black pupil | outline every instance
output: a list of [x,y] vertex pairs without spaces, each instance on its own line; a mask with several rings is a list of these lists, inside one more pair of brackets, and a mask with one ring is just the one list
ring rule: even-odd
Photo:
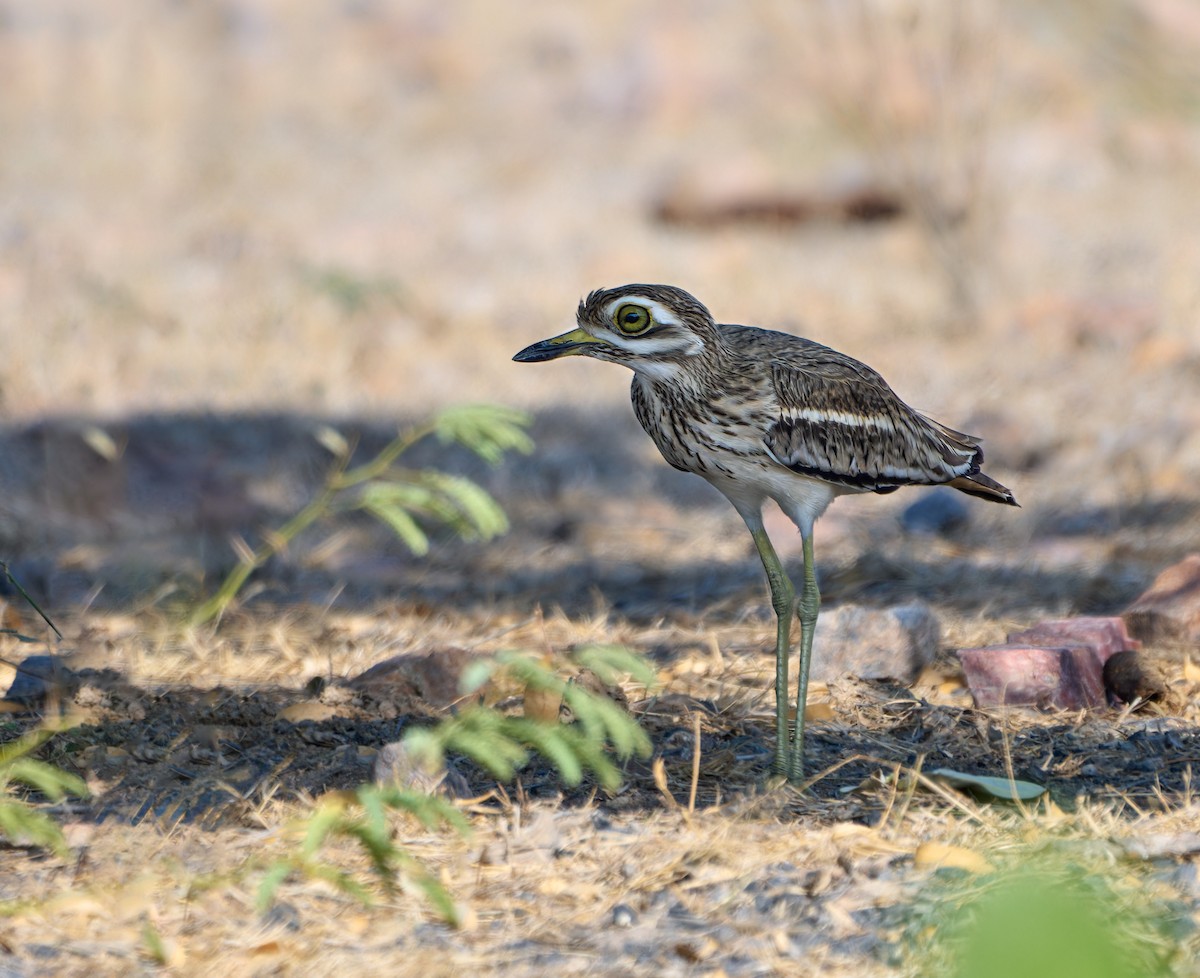
[[641,313],[636,310],[630,310],[625,314],[624,319],[625,323],[629,325],[635,325],[641,321]]

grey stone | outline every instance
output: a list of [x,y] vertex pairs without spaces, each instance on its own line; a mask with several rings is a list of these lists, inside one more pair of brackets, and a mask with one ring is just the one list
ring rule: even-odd
[[50,655],[27,656],[16,668],[16,675],[3,698],[31,705],[43,703],[48,699],[66,699],[73,695],[78,687],[78,681],[71,669],[66,666],[61,658]]
[[415,757],[410,753],[406,744],[401,741],[388,744],[381,748],[374,763],[373,777],[376,783],[382,785],[393,785],[402,789],[409,789],[430,794],[441,794],[450,798],[465,798],[470,796],[470,789],[464,777],[457,770],[443,762],[434,770],[429,770]]
[[926,492],[902,511],[899,519],[903,529],[911,533],[934,534],[946,534],[965,526],[970,517],[970,511],[961,494],[956,490],[940,487]]
[[940,640],[940,623],[931,608],[921,600],[884,609],[876,609],[855,605],[845,605],[821,612],[816,628],[811,678],[818,681],[830,681],[849,674],[868,679],[892,678],[904,682],[912,682],[937,653]]
[[634,909],[627,904],[621,903],[612,908],[611,916],[612,926],[625,929],[630,928],[637,922],[638,915]]

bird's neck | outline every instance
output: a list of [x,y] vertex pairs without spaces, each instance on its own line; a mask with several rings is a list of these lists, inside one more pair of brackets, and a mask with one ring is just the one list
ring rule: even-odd
[[648,360],[631,364],[638,381],[652,388],[669,388],[673,394],[701,400],[703,395],[722,387],[721,379],[724,374],[725,358],[721,356],[714,356],[711,348],[707,348],[698,355],[656,360]]
[[692,326],[701,342],[696,349],[659,359],[646,359],[629,363],[639,380],[650,387],[671,387],[674,393],[695,397],[719,387],[721,378],[726,372],[735,353],[729,347],[719,328],[712,324],[707,323]]

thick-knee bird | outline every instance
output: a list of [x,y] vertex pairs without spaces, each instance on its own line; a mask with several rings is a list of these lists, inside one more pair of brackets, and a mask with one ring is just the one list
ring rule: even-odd
[[[908,485],[946,485],[994,502],[1017,506],[1011,491],[982,472],[983,454],[979,440],[926,417],[903,403],[875,369],[812,340],[766,329],[716,323],[708,309],[688,292],[666,285],[636,285],[593,291],[578,307],[576,329],[522,349],[513,359],[533,363],[576,354],[623,364],[633,369],[632,402],[638,420],[672,467],[704,477],[727,497],[747,525],[767,574],[776,620],[776,771],[795,782],[803,779],[805,707],[814,631],[819,609],[812,536],[814,523],[837,495],[867,492],[886,493]],[[799,529],[803,544],[803,580],[799,598],[764,528],[762,505],[772,498]],[[788,730],[790,631],[797,609],[801,627],[799,668],[794,727]]]

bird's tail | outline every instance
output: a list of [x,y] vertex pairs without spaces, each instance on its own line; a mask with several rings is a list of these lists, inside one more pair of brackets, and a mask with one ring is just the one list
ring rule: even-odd
[[965,493],[995,502],[1019,507],[1014,495],[1009,489],[981,472],[975,474],[960,476],[946,484]]

